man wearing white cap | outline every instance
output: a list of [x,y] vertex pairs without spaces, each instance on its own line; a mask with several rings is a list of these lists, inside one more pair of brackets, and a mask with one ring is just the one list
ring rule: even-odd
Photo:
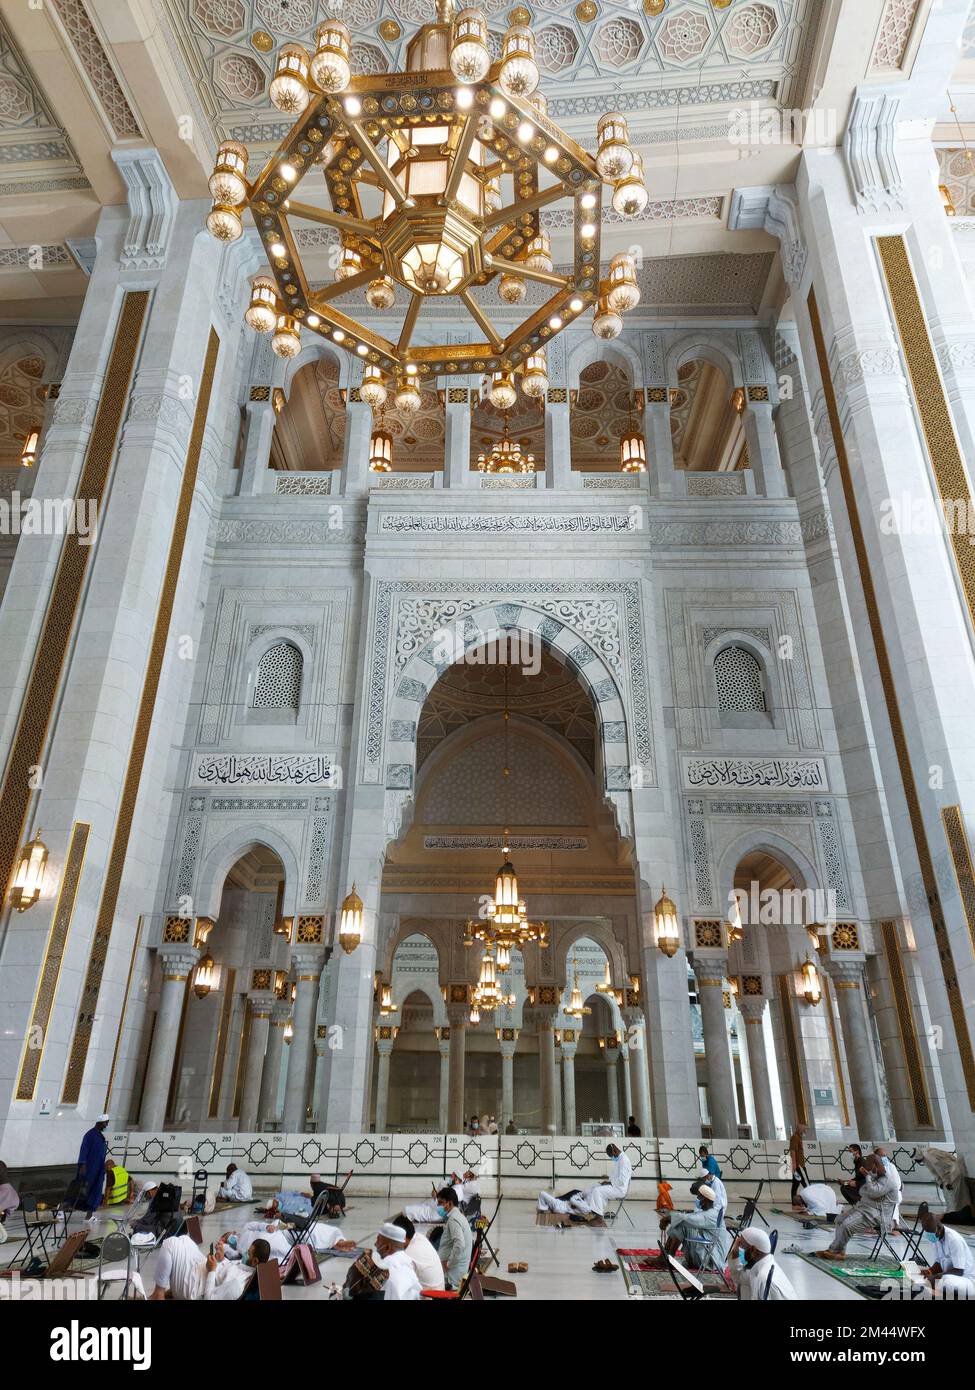
[[421,1296],[421,1286],[415,1267],[406,1250],[407,1235],[404,1229],[392,1222],[386,1222],[379,1229],[373,1254],[374,1263],[389,1274],[384,1286],[384,1300],[417,1301]]
[[684,1263],[691,1268],[701,1268],[706,1262],[706,1247],[710,1242],[714,1264],[723,1268],[732,1239],[724,1226],[719,1224],[714,1191],[709,1185],[702,1184],[698,1189],[698,1209],[688,1213],[677,1213],[672,1217],[670,1212],[664,1212],[660,1218],[660,1232],[663,1255],[675,1255],[682,1247]]
[[729,1252],[729,1273],[738,1290],[739,1299],[743,1301],[771,1301],[796,1300],[798,1296],[791,1282],[774,1260],[769,1235],[758,1227],[747,1227],[738,1234]]

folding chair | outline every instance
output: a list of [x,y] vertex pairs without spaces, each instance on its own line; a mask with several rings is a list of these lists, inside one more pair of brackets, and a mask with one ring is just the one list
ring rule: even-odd
[[282,1301],[280,1267],[276,1259],[273,1258],[258,1266],[256,1273],[257,1277],[257,1297],[259,1301]]
[[711,1269],[718,1274],[725,1286],[735,1292],[735,1286],[727,1275],[725,1265],[719,1262],[715,1254],[715,1247],[719,1228],[717,1226],[713,1232],[691,1237],[683,1242],[685,1247],[692,1246],[698,1249],[700,1256],[700,1263],[695,1267],[700,1271]]
[[606,1212],[605,1221],[616,1221],[621,1213],[625,1214],[630,1226],[635,1228],[635,1224],[625,1204],[628,1197],[628,1187],[623,1196],[619,1198],[616,1208],[611,1212]]
[[488,1270],[492,1261],[500,1268],[500,1260],[497,1252],[490,1241],[488,1233],[496,1218],[504,1194],[498,1198],[494,1213],[489,1221],[482,1215],[480,1197],[477,1198],[477,1215],[471,1219],[471,1227],[475,1240],[482,1231],[482,1245],[487,1247],[489,1253]]
[[667,1267],[673,1282],[681,1299],[685,1301],[699,1301],[707,1297],[704,1287],[698,1279],[672,1256],[667,1255]]
[[36,1198],[32,1193],[20,1193],[20,1211],[24,1224],[24,1237],[5,1268],[11,1269],[19,1259],[21,1264],[33,1258],[40,1258],[42,1253],[45,1264],[49,1263],[50,1255],[47,1244],[47,1235],[53,1233],[53,1222],[42,1218],[39,1213]]
[[[133,1250],[130,1238],[119,1230],[106,1236],[101,1243],[97,1274],[97,1297],[101,1301],[110,1283],[123,1281],[122,1299],[128,1296],[130,1288],[137,1288],[133,1276]],[[105,1266],[125,1260],[124,1269],[105,1270]]]
[[760,1179],[754,1195],[746,1200],[745,1211],[737,1229],[743,1229],[754,1222],[756,1218],[762,1222],[767,1229],[771,1229],[770,1224],[760,1209],[759,1204],[766,1180]]
[[899,1231],[905,1241],[904,1261],[913,1260],[923,1264],[921,1257],[921,1242],[925,1234],[921,1222],[921,1217],[929,1211],[929,1204],[923,1201],[919,1203],[914,1223],[908,1231],[900,1226]]
[[882,1251],[886,1251],[898,1266],[901,1262],[901,1258],[895,1250],[891,1242],[891,1228],[885,1224],[881,1224],[877,1229],[876,1237],[868,1258],[872,1260],[879,1259]]

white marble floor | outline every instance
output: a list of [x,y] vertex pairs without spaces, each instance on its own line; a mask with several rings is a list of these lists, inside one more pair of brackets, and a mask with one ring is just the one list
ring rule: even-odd
[[[589,1301],[625,1300],[627,1296],[621,1273],[597,1274],[590,1268],[595,1260],[614,1257],[617,1247],[657,1245],[658,1215],[650,1203],[633,1203],[630,1209],[636,1225],[628,1226],[624,1217],[620,1228],[593,1229],[583,1225],[564,1229],[536,1226],[534,1201],[506,1199],[490,1236],[501,1260],[501,1276],[514,1278],[520,1300],[576,1299]],[[858,1299],[858,1295],[794,1255],[781,1253],[781,1262],[802,1299],[840,1301]],[[401,1208],[384,1198],[353,1198],[341,1226],[350,1239],[372,1245],[378,1225]],[[830,1242],[826,1229],[807,1232],[791,1217],[771,1217],[779,1229],[779,1251],[793,1245],[805,1250],[823,1249]],[[308,1287],[288,1285],[283,1292],[286,1300],[322,1299],[328,1282],[343,1282],[349,1260],[333,1259],[322,1263],[323,1283]],[[244,1207],[203,1218],[204,1243],[216,1240],[225,1230],[254,1218],[250,1208]],[[147,1292],[151,1290],[154,1256],[147,1256],[142,1265]],[[529,1265],[527,1273],[507,1276],[507,1263],[521,1260]],[[870,1242],[852,1242],[849,1250],[866,1254]],[[98,1230],[111,1229],[104,1220]],[[732,1215],[738,1211],[733,1200]]]

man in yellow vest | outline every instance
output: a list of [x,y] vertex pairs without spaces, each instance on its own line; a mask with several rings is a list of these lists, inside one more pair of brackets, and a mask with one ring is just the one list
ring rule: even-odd
[[106,1178],[104,1200],[103,1205],[111,1207],[128,1203],[132,1200],[134,1193],[134,1185],[130,1176],[123,1166],[108,1158],[105,1165]]

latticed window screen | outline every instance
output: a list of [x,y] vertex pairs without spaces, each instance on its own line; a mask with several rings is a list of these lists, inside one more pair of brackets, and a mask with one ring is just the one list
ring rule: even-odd
[[299,706],[303,660],[300,650],[289,642],[281,641],[272,646],[264,653],[258,667],[253,704],[254,708],[298,710]]
[[719,709],[730,711],[766,711],[766,704],[761,663],[749,652],[741,647],[732,646],[724,649],[715,657],[714,664]]

